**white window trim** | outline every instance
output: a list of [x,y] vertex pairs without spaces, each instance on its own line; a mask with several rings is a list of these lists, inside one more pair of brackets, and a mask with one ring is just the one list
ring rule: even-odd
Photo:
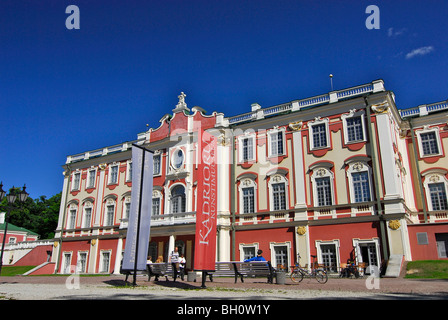
[[[77,273],[86,273],[88,268],[88,265],[89,251],[78,251],[77,254],[76,272]],[[81,254],[86,254],[86,259],[85,270],[81,270],[81,260],[80,258]]]
[[[110,273],[111,262],[112,256],[112,250],[108,249],[110,250],[100,250],[100,258],[99,269],[99,273]],[[104,269],[103,254],[105,253],[109,253],[109,264],[106,271],[101,271]]]
[[[427,206],[430,212],[431,211],[435,211],[432,204],[429,186],[430,184],[443,183],[445,188],[445,192],[448,197],[448,181],[445,176],[446,172],[446,170],[440,169],[432,169],[427,171],[421,175],[425,178],[423,183],[425,191]],[[430,215],[430,220],[436,219],[434,214]]]
[[[308,122],[308,126],[310,142],[310,150],[319,150],[327,148],[329,148],[331,144],[330,143],[329,122],[329,118],[326,118],[316,117],[314,121],[312,121]],[[327,145],[325,146],[314,147],[313,127],[321,124],[325,124],[326,135],[326,139]]]
[[[341,262],[340,261],[340,241],[339,239],[336,239],[327,241],[320,240],[316,240],[315,243],[317,254],[317,260],[318,264],[323,264],[323,260],[322,253],[321,245],[335,245],[336,253],[336,265],[339,266]],[[309,266],[311,266],[311,264],[313,260],[311,258]]]
[[[154,199],[158,198],[159,200],[159,214],[157,215],[155,215],[157,217],[162,215],[163,196],[162,192],[158,190],[153,190],[152,197],[152,199]],[[155,214],[152,211],[152,201],[151,203],[151,216],[153,216]]]
[[[416,130],[416,134],[418,143],[419,154],[421,158],[432,157],[437,156],[441,156],[443,151],[442,149],[440,136],[439,131],[439,127],[429,128],[429,126],[425,126],[420,130]],[[421,134],[430,133],[430,132],[434,132],[436,137],[438,152],[437,154],[430,154],[426,155],[423,153],[423,149],[421,137]]]
[[362,205],[366,202],[355,202],[355,194],[354,189],[353,178],[352,174],[354,173],[367,172],[368,176],[369,187],[370,197],[370,202],[374,201],[374,197],[372,179],[372,170],[370,166],[364,161],[357,160],[353,161],[347,163],[349,168],[346,171],[348,181],[349,189],[349,197],[350,195],[349,203],[352,204],[352,216],[356,215],[356,213],[368,212],[370,211],[374,216],[374,210],[373,205],[368,205],[370,206]]
[[[271,211],[280,211],[278,212],[290,210],[289,209],[289,182],[287,178],[282,174],[276,173],[271,176],[268,183],[270,210]],[[274,184],[278,184],[279,183],[284,183],[285,185],[285,204],[286,208],[281,210],[274,210],[274,202],[273,189],[272,185]],[[278,215],[277,215],[272,216],[271,214],[271,220],[274,218],[279,219],[283,219],[286,217],[282,217]]]
[[[71,203],[68,207],[67,214],[66,229],[75,229],[76,227],[78,212],[78,204],[76,203]],[[71,222],[71,213],[74,209],[75,213],[75,220],[73,228],[70,224]]]
[[[256,182],[252,179],[248,178],[243,178],[240,182],[238,189],[239,195],[239,212],[240,214],[244,214],[244,200],[243,189],[246,188],[254,188],[254,212],[255,214],[258,210],[257,193],[257,186]],[[239,224],[241,225],[244,222],[252,222],[256,223],[257,220],[255,215],[252,216],[240,218]]]
[[[286,155],[286,128],[284,127],[280,128],[277,126],[267,132],[268,148],[268,158],[273,158]],[[278,134],[278,132],[282,132],[283,153],[276,154],[272,154],[272,143],[271,145],[272,139],[272,135],[274,134]]]
[[[365,112],[363,109],[356,111],[356,109],[353,109],[348,112],[350,113],[342,114],[341,117],[343,123],[344,141],[345,145],[368,141],[366,139],[365,117]],[[361,124],[362,128],[363,138],[362,140],[349,141],[348,138],[348,132],[347,119],[349,118],[353,118],[356,117],[360,117],[361,119]]]
[[[129,219],[129,218],[128,214],[126,217],[126,204],[130,204],[131,202],[131,197],[132,196],[128,195],[124,197],[123,201],[122,212],[121,219]],[[129,213],[130,215],[130,212]]]
[[363,261],[362,254],[360,249],[360,245],[365,244],[369,244],[374,243],[376,248],[376,259],[378,263],[378,267],[380,267],[382,263],[381,259],[380,248],[380,243],[379,238],[373,237],[375,238],[367,239],[362,239],[356,238],[352,239],[353,247],[356,248],[356,253],[357,255],[356,260],[358,263],[361,262],[365,262],[367,261]]
[[[113,164],[109,164],[108,181],[108,185],[114,185],[119,183],[119,174],[120,170],[119,169],[119,164],[115,162],[111,163]],[[117,181],[112,181],[112,168],[115,168],[113,167],[117,167]]]
[[255,257],[257,254],[258,249],[259,251],[259,243],[257,242],[253,243],[241,243],[239,244],[239,248],[240,256],[239,261],[244,261],[244,248],[255,248]]
[[[245,134],[238,137],[238,141],[239,149],[238,159],[239,163],[254,161],[256,160],[256,133],[254,132],[246,132]],[[252,157],[248,159],[243,159],[244,152],[243,151],[243,140],[245,140],[246,139],[251,139],[252,141]]]
[[126,177],[125,181],[127,182],[131,182],[132,180],[132,171],[131,173],[132,160],[128,160],[126,164]]
[[[82,228],[90,228],[92,225],[93,213],[93,209],[94,207],[92,202],[90,201],[85,201],[83,205],[83,212],[81,224]],[[91,214],[90,221],[88,221],[88,225],[86,227],[86,209],[89,208],[91,209]]]
[[[334,180],[334,175],[330,168],[323,165],[321,166],[312,168],[313,172],[311,177],[313,196],[314,207],[319,207],[318,201],[318,197],[316,179],[321,178],[329,177],[330,179],[331,201],[333,206],[335,203]],[[334,218],[336,218],[336,209],[326,209],[324,210],[315,210],[315,214],[314,219],[316,219],[320,216],[327,216],[331,215]]]
[[[112,228],[115,224],[116,203],[115,199],[111,198],[109,198],[104,201],[104,208],[103,225],[104,227],[108,227]],[[106,225],[107,219],[107,213],[108,209],[106,209],[110,206],[112,206],[114,207],[114,211],[113,215],[112,224],[110,225]]]
[[[162,172],[162,154],[160,150],[156,150],[154,153],[153,157],[155,158],[158,157],[160,158],[159,167],[159,172],[157,173],[153,172],[153,176],[161,176]],[[155,162],[153,160],[153,166]]]
[[[71,191],[79,191],[81,188],[82,180],[81,182],[82,176],[81,171],[78,169],[72,173],[72,178]],[[75,176],[78,175],[79,175],[79,181],[77,187],[75,184]]]
[[[73,251],[64,251],[62,255],[63,259],[62,263],[61,261],[62,267],[60,273],[63,274],[69,274],[73,271],[75,271],[76,270],[72,270],[72,266],[71,263],[72,259]],[[67,265],[66,262],[66,256],[69,256],[70,258],[70,265]],[[65,271],[69,270],[68,271],[68,272]]]
[[[179,172],[184,170],[185,169],[186,161],[186,150],[185,150],[181,147],[175,147],[170,150],[170,160],[169,158],[170,170],[172,172]],[[174,155],[180,150],[182,152],[183,158],[182,164],[181,164],[179,168],[176,168],[174,163],[175,157]]]
[[270,260],[273,267],[275,268],[277,267],[275,258],[275,247],[280,246],[286,246],[287,248],[287,264],[285,267],[289,268],[291,264],[291,242],[289,241],[285,241],[287,242],[270,242]]
[[[185,184],[181,183],[176,183],[172,185],[171,185],[168,190],[169,190],[168,196],[166,197],[165,198],[167,202],[165,205],[165,209],[166,208],[170,211],[165,211],[165,213],[171,214],[172,212],[172,200],[171,202],[172,197],[171,195],[174,188],[180,185],[184,187],[185,197],[185,212],[188,212],[188,203],[187,188]],[[183,212],[177,212],[180,213],[185,213]]]
[[[88,168],[87,171],[87,176],[85,189],[90,189],[95,188],[96,184],[96,181],[97,169],[92,166],[93,167]],[[93,175],[93,185],[90,185],[90,183],[92,175]]]

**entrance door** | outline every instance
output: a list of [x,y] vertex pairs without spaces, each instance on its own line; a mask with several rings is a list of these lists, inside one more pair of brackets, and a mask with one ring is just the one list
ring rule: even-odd
[[374,266],[379,267],[378,264],[377,252],[376,245],[375,243],[363,243],[359,245],[361,252],[362,262],[366,262],[366,273],[369,274],[370,267]]
[[448,233],[442,233],[438,234],[435,234],[437,247],[438,255],[439,258],[447,258],[448,256]]
[[322,261],[328,271],[337,272],[337,265],[336,248],[335,244],[323,244],[319,247],[321,248]]

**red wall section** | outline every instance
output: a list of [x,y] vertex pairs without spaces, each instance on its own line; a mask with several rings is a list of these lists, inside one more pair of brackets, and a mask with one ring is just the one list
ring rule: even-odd
[[310,238],[310,250],[312,255],[316,255],[317,251],[315,243],[316,240],[324,241],[339,240],[340,246],[340,257],[342,262],[352,257],[350,255],[353,249],[353,239],[367,239],[378,238],[380,237],[379,230],[379,222],[365,222],[363,223],[340,224],[313,226],[309,226]]
[[[436,224],[427,225],[423,224],[417,225],[408,225],[409,240],[410,242],[412,258],[413,261],[418,260],[432,260],[443,259],[438,257],[437,247],[435,235],[437,233],[448,233],[448,224],[446,223]],[[418,244],[417,239],[417,233],[427,232],[428,244],[424,245]]]

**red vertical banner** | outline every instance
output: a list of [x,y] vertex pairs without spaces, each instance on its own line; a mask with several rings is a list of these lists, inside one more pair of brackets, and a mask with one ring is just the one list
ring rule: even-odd
[[200,156],[198,168],[197,200],[196,221],[195,245],[194,264],[194,270],[199,271],[215,271],[216,249],[217,217],[217,138],[205,131],[199,133],[198,144],[199,152]]

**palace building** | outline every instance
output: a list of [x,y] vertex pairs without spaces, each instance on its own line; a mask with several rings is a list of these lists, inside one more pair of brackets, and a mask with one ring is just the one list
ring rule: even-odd
[[131,174],[132,170],[131,147],[135,143],[154,152],[151,229],[148,255],[155,261],[161,255],[165,260],[176,245],[186,257],[188,270],[193,268],[198,185],[198,138],[205,129],[218,138],[217,207],[217,234],[216,261],[242,260],[253,256],[262,248],[264,257],[275,266],[292,266],[300,253],[302,265],[310,262],[313,255],[332,272],[337,272],[340,264],[352,259],[361,264],[380,267],[392,260],[446,259],[448,248],[448,162],[445,152],[448,148],[448,101],[424,105],[409,109],[397,109],[394,92],[386,90],[382,79],[367,84],[264,108],[254,103],[248,112],[230,117],[218,112],[208,114],[200,107],[188,108],[182,92],[175,108],[161,119],[159,126],[138,134],[137,140],[69,156],[64,167],[64,181],[61,206],[52,259],[57,273],[119,273],[125,245],[132,187]]

